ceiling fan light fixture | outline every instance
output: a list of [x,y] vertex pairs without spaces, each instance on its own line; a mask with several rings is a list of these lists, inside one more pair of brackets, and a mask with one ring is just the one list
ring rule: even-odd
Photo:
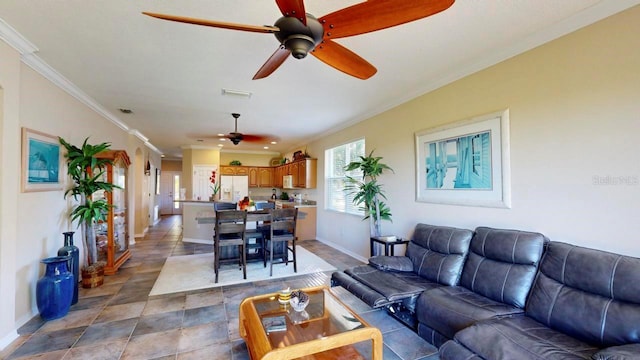
[[315,46],[313,39],[305,35],[297,34],[289,37],[283,43],[286,48],[291,51],[292,56],[297,59],[301,59],[305,58],[309,51],[313,50]]

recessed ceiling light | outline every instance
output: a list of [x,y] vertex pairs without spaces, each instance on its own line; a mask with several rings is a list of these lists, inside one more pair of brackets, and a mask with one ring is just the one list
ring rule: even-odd
[[269,146],[264,146],[263,149],[269,149]]
[[220,133],[218,134],[217,135],[217,136],[222,137],[226,136],[225,135],[225,134]]
[[225,141],[228,139],[224,138],[220,138],[217,140],[221,141]]
[[278,143],[275,141],[271,141],[271,144],[275,144],[274,145]]
[[225,145],[223,144],[218,144],[219,147],[223,147]]
[[117,109],[122,113],[127,114],[131,114],[134,112],[130,109],[122,108]]

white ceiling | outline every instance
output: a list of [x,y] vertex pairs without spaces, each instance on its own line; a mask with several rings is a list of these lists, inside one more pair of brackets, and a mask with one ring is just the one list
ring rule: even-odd
[[[252,134],[269,134],[279,137],[278,145],[241,143],[237,147],[227,141],[222,150],[262,150],[264,145],[270,145],[269,151],[286,152],[314,138],[362,120],[443,85],[622,10],[638,4],[640,0],[459,0],[446,11],[418,21],[359,36],[336,40],[374,65],[379,71],[369,80],[359,80],[333,69],[311,56],[301,60],[290,58],[268,78],[251,81],[254,74],[279,45],[273,35],[219,29],[159,20],[140,14],[146,11],[255,25],[272,25],[281,15],[274,1],[238,0],[231,1],[213,0],[149,1],[131,0],[1,0],[0,8],[0,37],[10,38],[13,29],[37,48],[31,55],[28,47],[19,48],[26,62],[35,68],[55,70],[54,75],[70,92],[148,140],[152,147],[169,157],[180,157],[182,146],[219,146],[216,134],[232,132],[234,124],[230,112],[240,112],[238,132]],[[306,11],[318,17],[359,2],[351,0],[305,0]],[[222,88],[251,92],[251,98],[222,95]],[[133,110],[133,114],[126,115],[119,112],[120,107]]]

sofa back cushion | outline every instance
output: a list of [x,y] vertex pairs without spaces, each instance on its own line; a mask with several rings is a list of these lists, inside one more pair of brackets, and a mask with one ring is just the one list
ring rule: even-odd
[[460,284],[470,290],[493,300],[521,308],[524,308],[526,300],[532,284],[546,244],[548,240],[545,236],[539,233],[500,229],[495,229],[487,227],[480,227],[476,230],[470,246],[469,255],[462,272]]
[[418,224],[415,229],[412,241],[408,245],[406,254],[411,260],[413,264],[414,272],[426,279],[431,281],[450,286],[457,285],[460,277],[461,270],[468,252],[469,246],[473,233],[471,230],[440,226],[435,226],[424,224]]
[[611,346],[640,342],[640,259],[558,242],[551,242],[545,254],[526,306],[526,314],[547,326],[594,345]]

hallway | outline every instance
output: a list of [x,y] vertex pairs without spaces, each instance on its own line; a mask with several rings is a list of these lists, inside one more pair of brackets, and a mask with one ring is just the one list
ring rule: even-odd
[[[126,262],[116,275],[105,277],[104,286],[92,289],[80,289],[79,301],[64,318],[46,322],[37,316],[19,329],[20,337],[0,354],[0,358],[10,360],[23,359],[80,359],[84,360],[151,359],[234,359],[249,359],[245,344],[238,334],[238,310],[240,302],[245,297],[279,290],[286,287],[297,288],[329,284],[331,272],[321,273],[224,287],[149,297],[149,293],[167,257],[212,252],[214,246],[182,242],[181,215],[166,216],[131,248],[132,258]],[[374,310],[341,288],[333,288],[344,302],[371,324],[383,332],[384,344],[384,359],[418,359],[437,358],[436,349],[381,310]],[[314,240],[297,243],[341,270],[359,264],[359,261],[320,242]],[[370,352],[370,343],[361,343],[356,347],[366,357]]]

